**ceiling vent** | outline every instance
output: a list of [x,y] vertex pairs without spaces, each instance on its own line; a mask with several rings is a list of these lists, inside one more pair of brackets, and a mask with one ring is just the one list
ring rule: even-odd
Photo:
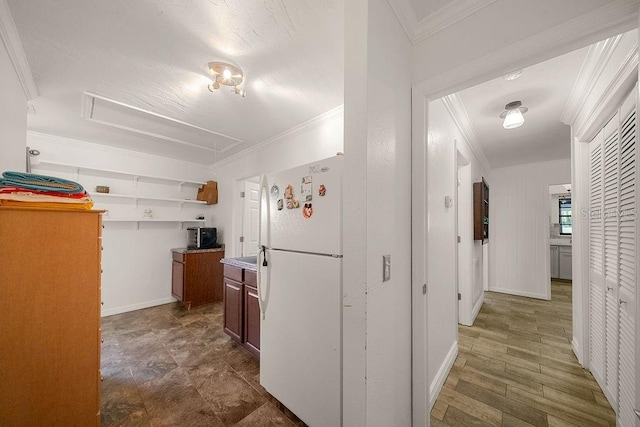
[[224,152],[242,143],[242,140],[203,128],[165,116],[141,109],[91,93],[85,91],[83,95],[82,108],[82,117],[89,121],[139,134],[144,136],[210,151]]

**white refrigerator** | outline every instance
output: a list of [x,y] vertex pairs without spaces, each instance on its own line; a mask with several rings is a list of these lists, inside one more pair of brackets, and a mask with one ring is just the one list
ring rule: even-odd
[[340,426],[342,409],[342,306],[342,179],[343,157],[337,156],[278,173],[263,176],[261,181],[258,268],[258,288],[261,316],[260,384],[309,426]]

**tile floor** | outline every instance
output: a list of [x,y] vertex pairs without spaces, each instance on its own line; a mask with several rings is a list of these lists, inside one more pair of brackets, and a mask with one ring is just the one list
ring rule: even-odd
[[228,337],[222,330],[222,303],[218,303],[188,311],[177,304],[169,304],[148,309],[102,318],[102,399],[101,418],[103,427],[118,426],[285,426],[304,425],[259,385],[259,363],[254,357]]
[[431,426],[603,426],[615,426],[615,414],[591,374],[580,366],[571,349],[572,325],[571,284],[553,281],[552,286],[552,301],[545,301],[496,293],[486,292],[484,304],[473,327],[459,326],[459,355],[431,412]]

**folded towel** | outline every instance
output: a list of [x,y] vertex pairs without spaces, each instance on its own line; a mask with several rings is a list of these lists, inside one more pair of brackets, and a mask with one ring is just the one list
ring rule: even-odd
[[58,197],[76,199],[90,198],[89,194],[85,192],[72,194],[62,193],[56,191],[42,190],[36,190],[13,186],[0,186],[0,195],[5,194],[35,195],[42,195]]
[[68,194],[83,193],[84,189],[81,185],[75,182],[59,178],[49,176],[27,173],[7,171],[3,173],[3,177],[0,181],[0,185],[5,186],[17,186],[28,189],[44,191],[50,190]]

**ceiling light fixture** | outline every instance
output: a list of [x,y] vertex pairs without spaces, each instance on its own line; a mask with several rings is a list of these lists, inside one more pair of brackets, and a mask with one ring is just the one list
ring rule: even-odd
[[522,69],[518,69],[520,70],[515,70],[505,75],[504,78],[505,80],[510,81],[516,80],[518,78],[522,75],[523,71]]
[[214,81],[208,85],[209,92],[213,92],[220,89],[221,85],[232,87],[232,92],[243,97],[246,97],[246,91],[241,86],[244,82],[244,76],[242,70],[237,66],[229,63],[221,62],[209,62],[207,66],[207,71],[214,79]]
[[528,111],[528,107],[522,107],[522,102],[520,101],[509,102],[505,107],[505,111],[499,115],[500,118],[504,119],[503,126],[506,129],[513,129],[519,127],[524,123],[524,119],[523,114]]

